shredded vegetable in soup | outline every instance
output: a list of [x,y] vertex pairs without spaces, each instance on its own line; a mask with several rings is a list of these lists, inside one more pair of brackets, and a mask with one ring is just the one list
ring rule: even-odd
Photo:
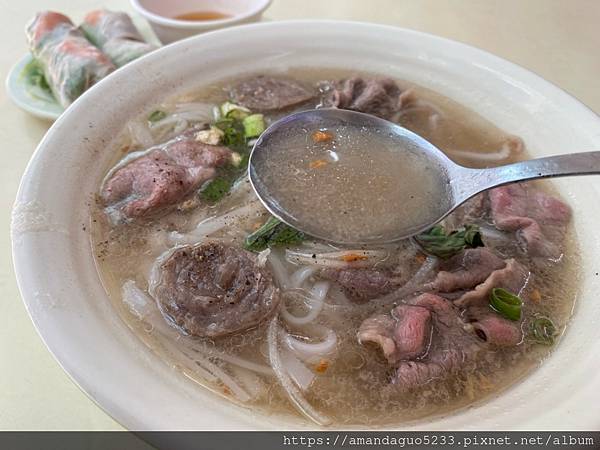
[[[473,167],[489,167],[527,158],[525,144],[454,101],[416,85],[375,74],[300,68],[283,73],[263,73],[225,80],[150,108],[127,124],[112,167],[107,167],[92,214],[94,249],[103,283],[118,312],[140,340],[175,370],[203,387],[245,408],[273,415],[289,414],[318,425],[394,425],[456,411],[498,395],[539,366],[561,340],[576,300],[579,262],[571,225],[571,210],[546,181],[503,186],[474,197],[439,224],[413,238],[387,245],[333,246],[292,228],[269,215],[252,191],[247,176],[247,162],[253,142],[271,122],[293,112],[323,106],[355,110],[394,121],[425,137],[459,163]],[[304,194],[295,181],[296,173],[282,173],[279,182],[301,202]],[[336,137],[326,130],[311,130],[308,137],[316,146],[328,146]],[[328,159],[314,157],[304,169],[331,176]],[[316,221],[332,205],[305,205]],[[372,186],[373,203],[378,191],[403,181],[390,179]],[[420,200],[423,209],[436,207],[434,194]],[[385,155],[374,151],[372,164],[385,164]],[[282,165],[297,154],[280,155]],[[318,183],[327,189],[327,176]],[[353,207],[350,195],[343,205]],[[364,149],[353,156],[366,157]]]

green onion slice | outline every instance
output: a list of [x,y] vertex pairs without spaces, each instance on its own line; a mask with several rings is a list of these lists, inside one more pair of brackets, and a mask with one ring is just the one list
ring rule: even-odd
[[155,110],[148,116],[147,120],[152,123],[155,122],[159,121],[163,119],[167,116],[167,113],[161,110]]
[[531,333],[533,337],[536,342],[545,345],[553,345],[557,334],[557,330],[555,325],[548,317],[540,316],[534,320],[531,324]]
[[265,129],[265,125],[264,118],[263,114],[251,114],[243,119],[244,134],[246,138],[251,138],[258,137]]
[[249,109],[228,101],[222,104],[221,104],[219,108],[220,114],[222,118],[228,118],[237,120],[241,120],[251,114],[251,112]]
[[517,321],[521,319],[522,300],[516,295],[502,288],[493,288],[491,292],[489,302],[491,307],[502,316],[513,321]]

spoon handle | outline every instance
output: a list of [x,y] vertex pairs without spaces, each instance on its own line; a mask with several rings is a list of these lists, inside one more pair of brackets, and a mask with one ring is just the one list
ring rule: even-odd
[[487,169],[476,169],[460,167],[459,172],[452,178],[457,180],[453,185],[455,198],[465,200],[478,193],[499,186],[515,182],[544,178],[578,175],[587,175],[600,174],[600,151],[595,151],[554,156],[525,161]]

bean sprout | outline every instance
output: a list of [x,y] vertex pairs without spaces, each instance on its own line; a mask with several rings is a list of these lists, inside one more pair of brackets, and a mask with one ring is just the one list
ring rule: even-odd
[[278,337],[280,328],[277,316],[271,322],[268,329],[267,338],[269,353],[269,358],[276,377],[293,405],[305,416],[317,424],[322,426],[330,424],[331,420],[317,411],[304,397],[299,389],[293,382],[283,366],[279,351]]
[[[160,343],[168,353],[179,356],[184,361],[185,367],[189,372],[200,374],[202,378],[210,382],[218,381],[228,388],[239,401],[246,402],[252,398],[233,378],[217,365],[210,361],[209,357],[196,349],[192,349],[197,354],[192,356],[182,346],[174,344],[173,340],[186,340],[180,336],[173,337],[174,331],[164,320],[150,296],[137,287],[133,280],[127,280],[122,287],[123,301],[137,317],[152,326],[152,332],[162,336]],[[238,366],[272,375],[272,371],[266,371],[267,366],[262,366],[231,355],[226,355],[230,361],[234,361]],[[214,355],[218,358],[225,355]]]
[[376,262],[383,260],[388,256],[388,252],[381,250],[350,250],[322,253],[306,253],[299,251],[287,249],[286,252],[286,257],[289,261],[297,264],[314,265],[322,267],[333,268],[362,267],[367,267],[371,266]]

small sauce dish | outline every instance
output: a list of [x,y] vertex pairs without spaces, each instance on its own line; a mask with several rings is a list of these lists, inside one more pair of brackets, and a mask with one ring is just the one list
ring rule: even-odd
[[130,0],[133,8],[147,20],[161,42],[166,44],[204,32],[239,24],[259,21],[264,11],[270,4],[272,0],[173,0],[169,1],[159,0]]

